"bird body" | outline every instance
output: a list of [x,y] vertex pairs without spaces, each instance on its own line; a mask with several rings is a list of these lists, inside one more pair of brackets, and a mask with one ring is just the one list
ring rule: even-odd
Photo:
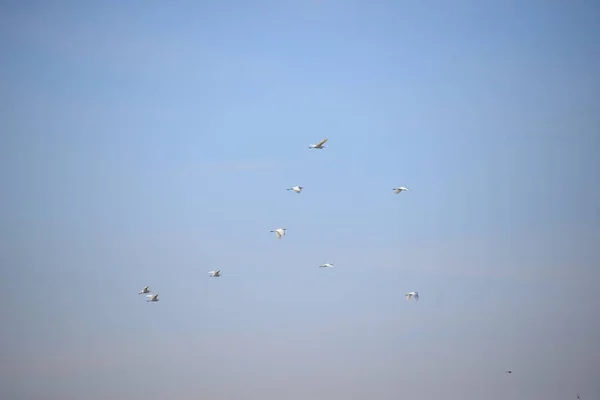
[[418,292],[414,291],[405,294],[407,301],[411,301],[409,300],[414,297],[416,302],[419,298]]
[[277,228],[279,229],[272,230],[269,232],[275,233],[277,239],[280,239],[285,236],[286,228]]
[[309,149],[322,149],[326,146],[323,145],[328,141],[327,137],[316,144],[311,144],[309,147]]
[[145,286],[138,294],[145,294],[150,293],[149,286]]
[[510,374],[512,374],[512,371],[511,370],[507,370],[506,372],[505,370],[505,373]]
[[321,265],[320,264],[319,268],[333,268],[334,266],[334,265],[330,263],[326,263]]
[[393,189],[394,193],[397,194],[401,193],[403,191],[409,191],[410,189],[406,187],[402,186],[400,186]]
[[149,298],[145,301],[150,302],[155,302],[159,301],[158,296],[158,294],[150,294],[152,295],[147,295],[147,298]]
[[290,190],[295,192],[296,193],[300,193],[302,191],[303,187],[301,186],[295,186],[287,189],[289,192]]
[[213,270],[215,271],[210,271],[209,274],[210,277],[220,277],[220,270]]

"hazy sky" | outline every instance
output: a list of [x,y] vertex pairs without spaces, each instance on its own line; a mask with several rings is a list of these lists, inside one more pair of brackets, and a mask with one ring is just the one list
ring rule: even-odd
[[[407,1],[395,0],[145,1],[1,1],[0,11],[0,399],[115,400],[147,397],[167,399],[346,400],[417,398],[421,400],[487,399],[494,400],[600,398],[600,179],[600,49],[599,4],[592,1]],[[148,304],[137,292],[146,284],[160,294],[161,302]],[[421,301],[407,303],[403,293],[419,290]],[[278,242],[269,230],[287,227],[287,236]],[[323,151],[307,149],[323,137],[330,139]],[[413,191],[394,196],[393,187],[406,185]],[[220,267],[223,277],[210,280],[207,271]],[[284,190],[296,184],[306,187],[300,195]],[[325,262],[335,263],[335,269],[318,269]]]

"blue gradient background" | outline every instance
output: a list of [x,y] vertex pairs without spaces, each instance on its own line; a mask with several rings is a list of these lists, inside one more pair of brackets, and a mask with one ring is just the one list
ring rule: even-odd
[[[0,398],[9,400],[129,398],[291,400],[315,399],[559,399],[600,397],[599,202],[600,6],[594,1],[446,1],[259,0],[206,2],[116,1],[0,2],[0,303]],[[146,284],[160,294],[161,302],[149,304],[136,294]],[[422,297],[418,303],[406,303],[403,293],[416,289]],[[325,136],[330,139],[323,151],[306,148]],[[268,230],[287,227],[287,236],[278,242]],[[405,184],[413,191],[394,196],[392,187]],[[208,279],[208,270],[222,269],[222,278]],[[284,190],[293,185],[306,186],[300,195]],[[317,269],[324,261],[336,264],[336,269]]]

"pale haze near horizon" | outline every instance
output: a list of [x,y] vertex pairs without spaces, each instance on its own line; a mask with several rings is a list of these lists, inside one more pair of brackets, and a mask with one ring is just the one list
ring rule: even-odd
[[[506,1],[284,1],[174,2],[1,2],[0,7],[0,179],[2,186],[0,205],[0,318],[0,398],[9,400],[166,398],[173,399],[483,399],[492,400],[600,398],[599,203],[600,58],[598,48],[600,6],[594,2]],[[161,295],[159,303],[148,303],[137,292],[146,284]],[[308,150],[308,145],[329,137],[325,150]],[[286,238],[276,241],[270,229],[287,227]],[[419,291],[420,302],[406,302],[404,292]],[[300,195],[284,190],[297,184],[306,187]],[[394,195],[392,188],[405,185],[412,191]],[[210,280],[208,270],[221,269],[222,277]],[[327,261],[337,268],[319,269]]]

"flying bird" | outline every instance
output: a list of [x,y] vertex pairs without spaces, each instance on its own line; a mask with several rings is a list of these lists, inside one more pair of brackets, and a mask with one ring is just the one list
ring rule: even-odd
[[288,229],[284,228],[277,228],[279,229],[272,230],[269,232],[275,233],[277,239],[280,239],[285,236],[285,231]]
[[216,270],[212,271],[209,271],[209,276],[212,277],[220,277],[220,270]]
[[301,186],[295,186],[287,189],[289,192],[290,190],[295,192],[296,193],[300,193],[302,191],[303,187]]
[[150,293],[149,286],[145,286],[138,294],[145,294]]
[[410,300],[413,296],[415,299],[415,301],[418,301],[419,297],[418,292],[414,291],[405,294],[407,301],[411,301]]
[[319,268],[333,268],[334,266],[334,265],[330,263],[326,263],[321,265],[320,264]]
[[505,370],[505,373],[510,374],[512,374],[512,371],[511,370],[507,370],[506,372]]
[[316,144],[311,144],[309,147],[309,149],[322,149],[326,146],[322,146],[328,141],[327,137]]
[[145,301],[150,302],[155,302],[159,301],[158,296],[158,294],[151,294],[153,295],[148,295],[145,297],[149,298]]
[[580,397],[578,393],[577,394],[577,399],[580,399]]
[[401,193],[403,191],[409,191],[410,189],[406,187],[402,186],[400,186],[393,189],[394,193],[397,194]]

